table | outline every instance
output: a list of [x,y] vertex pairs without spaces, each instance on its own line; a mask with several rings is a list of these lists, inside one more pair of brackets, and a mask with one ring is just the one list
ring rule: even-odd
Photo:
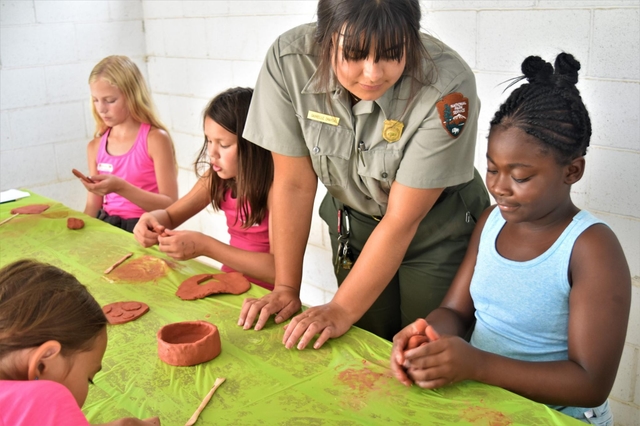
[[[391,343],[354,326],[345,336],[328,341],[320,350],[287,350],[282,344],[282,327],[271,320],[263,331],[244,330],[236,324],[244,297],[259,297],[267,291],[255,285],[245,295],[216,295],[193,301],[182,301],[174,293],[184,279],[196,274],[220,272],[197,261],[175,262],[154,248],[145,249],[138,245],[132,235],[46,198],[33,194],[27,198],[0,205],[0,221],[8,217],[12,208],[29,204],[46,203],[52,206],[40,215],[20,215],[0,226],[0,267],[25,256],[50,263],[71,272],[86,285],[101,305],[119,301],[141,301],[150,305],[150,312],[134,322],[108,327],[109,341],[101,372],[97,374],[83,410],[93,424],[128,416],[144,418],[159,415],[164,426],[184,425],[218,377],[227,378],[202,413],[196,425],[369,425],[384,424],[407,425],[556,425],[583,424],[549,408],[499,388],[469,381],[435,390],[405,387],[391,376],[389,366]],[[157,356],[156,332],[167,323],[204,319],[218,326],[222,343],[222,353],[212,361],[192,367],[176,367],[165,364]],[[106,277],[101,273],[128,251],[135,255]],[[87,223],[82,230],[69,230],[66,226],[67,217],[79,217]],[[141,277],[126,276],[137,263]]]

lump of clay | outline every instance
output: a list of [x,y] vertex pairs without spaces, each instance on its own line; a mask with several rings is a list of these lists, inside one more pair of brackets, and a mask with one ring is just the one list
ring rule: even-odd
[[425,344],[429,342],[429,338],[427,336],[423,335],[414,335],[410,337],[410,338],[405,349],[406,350],[408,350],[416,348]]
[[241,294],[249,290],[251,286],[250,282],[239,272],[229,272],[231,273],[209,274],[202,274],[194,276],[184,281],[179,287],[176,293],[177,296],[184,300],[193,300],[203,298],[209,295],[220,293]]
[[140,317],[149,311],[149,306],[142,302],[129,301],[125,302],[117,302],[105,305],[102,309],[106,316],[109,323],[113,325],[126,323],[127,322],[132,321]]
[[218,356],[221,351],[221,342],[219,332],[216,326],[210,323],[203,321],[189,321],[169,324],[161,328],[157,333],[158,349],[158,355],[160,359],[168,364],[176,366],[190,366],[206,362]]
[[39,214],[47,210],[51,206],[46,204],[33,204],[12,209],[10,214]]
[[71,217],[67,219],[67,228],[72,230],[76,230],[81,229],[83,228],[85,224],[83,220],[76,218]]

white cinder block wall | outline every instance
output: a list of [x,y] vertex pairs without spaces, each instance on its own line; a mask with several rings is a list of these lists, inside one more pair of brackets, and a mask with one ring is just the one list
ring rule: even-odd
[[[175,141],[180,169],[180,194],[187,192],[195,180],[191,165],[202,143],[201,112],[210,97],[230,86],[253,86],[265,52],[278,34],[298,24],[314,20],[316,1],[166,1],[144,0],[120,1],[0,1],[0,77],[1,83],[0,188],[26,187],[82,210],[85,200],[81,185],[69,174],[72,167],[86,169],[85,146],[93,130],[86,79],[92,66],[102,57],[112,54],[131,55],[148,78],[156,104]],[[520,0],[516,1],[423,1],[423,28],[458,50],[476,72],[482,108],[475,167],[484,173],[487,128],[491,116],[506,96],[500,83],[519,74],[519,65],[528,54],[537,54],[550,61],[561,51],[573,53],[583,64],[579,86],[591,114],[594,132],[585,177],[574,189],[575,202],[608,222],[620,238],[634,278],[632,309],[625,351],[611,398],[617,425],[640,426],[640,53],[640,0]],[[314,216],[304,272],[303,301],[310,306],[329,301],[337,288],[330,267],[330,245],[324,223]],[[185,225],[227,241],[223,216],[205,211]],[[325,194],[321,188],[317,201]]]

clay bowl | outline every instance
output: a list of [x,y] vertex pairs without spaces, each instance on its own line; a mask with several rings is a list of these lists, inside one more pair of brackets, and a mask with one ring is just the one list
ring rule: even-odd
[[176,366],[190,366],[209,361],[219,355],[221,351],[221,344],[219,332],[216,326],[206,321],[190,321],[170,324],[163,327],[157,332],[158,348],[158,355],[160,359],[168,364]]

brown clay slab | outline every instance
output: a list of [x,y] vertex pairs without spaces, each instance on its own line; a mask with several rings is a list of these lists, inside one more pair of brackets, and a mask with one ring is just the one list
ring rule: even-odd
[[47,210],[51,206],[46,204],[34,204],[25,206],[15,208],[11,210],[11,214],[39,214]]
[[76,218],[71,217],[67,219],[67,228],[72,230],[76,230],[81,229],[83,228],[85,224],[83,220]]
[[239,295],[249,290],[251,286],[250,282],[239,272],[229,272],[231,273],[209,274],[202,274],[196,275],[182,282],[175,294],[183,300],[193,300],[203,298],[212,294],[226,293]]
[[149,311],[149,306],[142,302],[130,301],[124,302],[116,302],[103,306],[102,309],[111,325],[122,324],[137,319]]

